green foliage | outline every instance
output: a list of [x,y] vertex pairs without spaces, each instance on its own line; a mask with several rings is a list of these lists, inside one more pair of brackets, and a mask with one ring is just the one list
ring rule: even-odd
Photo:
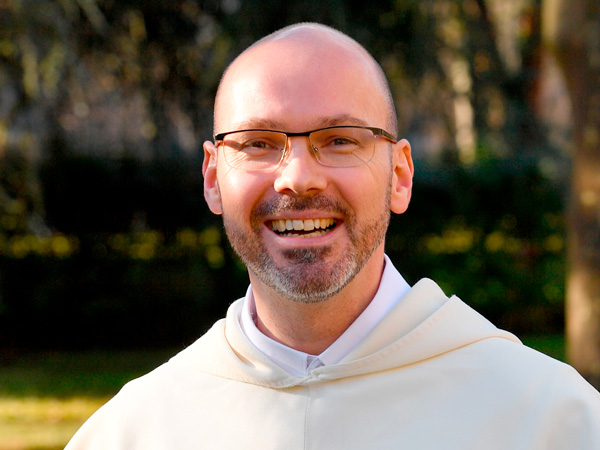
[[3,363],[0,367],[0,398],[68,398],[87,397],[104,399],[113,395],[127,382],[148,372],[166,361],[178,351],[171,348],[164,350],[142,351],[126,351],[112,352],[104,351],[82,352],[61,352],[55,351],[12,354],[3,354]]
[[13,259],[21,259],[31,255],[53,258],[67,258],[73,255],[77,251],[78,241],[76,238],[57,233],[47,237],[39,237],[32,234],[18,234],[12,235],[9,239],[5,234],[0,234],[0,255]]
[[515,161],[511,164],[498,160],[464,169],[453,169],[430,172],[417,170],[413,199],[409,210],[405,215],[393,219],[388,238],[388,253],[412,284],[424,275],[439,282],[448,294],[456,294],[480,311],[498,325],[515,332],[532,334],[561,332],[564,318],[563,306],[565,269],[564,264],[565,244],[564,240],[563,187],[542,176],[539,168],[534,165]]
[[[228,303],[244,294],[248,278],[227,243],[220,225],[198,209],[197,219],[190,220],[189,212],[199,205],[185,206],[187,197],[202,204],[201,191],[191,191],[187,182],[173,184],[175,180],[188,180],[197,169],[196,165],[178,166],[171,177],[162,169],[169,201],[125,202],[118,210],[124,219],[121,225],[102,225],[97,207],[80,207],[75,200],[61,204],[77,210],[79,225],[64,233],[58,220],[50,237],[40,238],[30,234],[13,234],[0,239],[0,286],[2,294],[0,317],[5,343],[13,346],[82,348],[88,345],[122,347],[178,345],[192,340],[224,314]],[[558,333],[562,332],[564,287],[564,226],[562,212],[562,188],[544,176],[537,166],[521,161],[491,161],[468,168],[429,169],[418,163],[413,202],[405,215],[393,218],[387,241],[387,252],[411,284],[426,276],[438,281],[448,294],[457,294],[497,324],[520,334]],[[109,182],[134,190],[146,184],[144,172],[156,180],[153,170],[140,170],[135,178],[119,164],[107,166],[104,160],[89,160],[77,168],[89,175],[103,167]],[[98,179],[84,175],[66,192],[77,193],[95,188]],[[46,175],[47,193],[57,189],[52,183],[74,183],[73,178]],[[57,159],[51,163],[54,173],[65,173]],[[203,228],[187,226],[185,221],[203,223]],[[49,208],[49,217],[65,217]],[[171,214],[172,203],[183,205]],[[155,193],[162,191],[160,183],[152,188]],[[125,172],[127,181],[118,181]]]
[[558,360],[562,361],[566,361],[565,340],[564,335],[542,335],[526,336],[522,338],[524,344]]
[[242,294],[243,290],[235,288],[242,285],[245,274],[234,267],[228,249],[223,249],[219,230],[209,228],[203,231],[182,230],[176,234],[171,244],[157,231],[129,234],[118,234],[85,238],[77,251],[68,257],[61,258],[32,254],[26,257],[0,256],[0,290],[2,297],[0,308],[0,322],[3,332],[0,338],[0,345],[21,348],[84,348],[95,346],[126,348],[151,346],[162,347],[190,343],[223,314],[231,301]]
[[[564,272],[561,155],[547,140],[533,108],[531,93],[539,73],[536,64],[539,34],[536,1],[524,2],[503,19],[494,18],[488,2],[447,0],[427,1],[375,0],[366,9],[364,2],[335,0],[286,2],[249,0],[192,2],[188,1],[11,0],[0,3],[0,327],[0,345],[50,347],[169,345],[187,342],[223,314],[227,304],[244,293],[247,278],[225,240],[219,223],[204,206],[200,160],[201,142],[212,135],[212,105],[221,72],[236,54],[258,38],[290,23],[314,20],[340,29],[364,44],[384,66],[396,101],[401,135],[411,140],[418,165],[413,202],[407,214],[392,221],[387,250],[411,283],[424,276],[432,277],[500,324],[513,330],[540,331],[561,329]],[[523,24],[517,36],[513,23]],[[494,30],[503,31],[499,41]]]

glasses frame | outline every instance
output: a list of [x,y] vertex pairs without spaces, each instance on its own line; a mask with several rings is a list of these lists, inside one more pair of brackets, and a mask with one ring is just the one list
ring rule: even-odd
[[[281,156],[278,163],[273,167],[278,167],[285,158],[288,152],[288,141],[290,137],[307,137],[309,141],[311,149],[315,157],[320,164],[327,167],[339,167],[337,166],[329,166],[322,163],[318,158],[316,154],[317,149],[312,144],[310,140],[310,134],[330,129],[345,128],[356,128],[370,130],[373,134],[374,138],[380,136],[390,141],[395,144],[399,141],[392,134],[381,128],[367,126],[351,125],[339,125],[320,128],[302,132],[288,132],[276,130],[257,128],[244,129],[226,132],[222,133],[218,133],[213,136],[216,146],[218,146],[224,142],[227,135],[232,133],[256,131],[273,132],[286,135],[285,146],[281,151]],[[367,161],[355,166],[347,166],[350,167],[355,167],[364,164],[369,161]],[[262,171],[266,169],[256,169]]]

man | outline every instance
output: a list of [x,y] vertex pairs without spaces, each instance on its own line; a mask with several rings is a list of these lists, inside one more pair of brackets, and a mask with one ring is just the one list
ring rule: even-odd
[[455,297],[447,298],[435,283],[425,279],[410,288],[383,252],[390,211],[403,214],[410,200],[413,170],[409,142],[393,138],[397,134],[394,108],[386,80],[376,62],[359,44],[335,30],[317,24],[301,24],[281,30],[250,47],[233,62],[221,80],[215,104],[215,141],[204,143],[205,197],[212,212],[223,215],[224,227],[233,246],[247,266],[251,284],[245,297],[232,304],[226,316],[205,335],[156,371],[129,384],[82,427],[67,449],[461,449],[600,449],[600,395],[569,367],[525,347],[512,335],[496,328]]

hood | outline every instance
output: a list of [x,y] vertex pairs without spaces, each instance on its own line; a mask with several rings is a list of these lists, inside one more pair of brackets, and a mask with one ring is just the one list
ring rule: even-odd
[[187,349],[171,360],[176,364],[183,364],[201,372],[228,379],[274,388],[286,388],[317,379],[325,381],[397,368],[441,355],[484,339],[499,338],[520,342],[514,335],[498,328],[455,296],[448,298],[436,283],[428,279],[421,279],[374,329],[361,344],[336,365],[320,367],[305,376],[293,376],[275,364],[248,341],[241,328],[239,318],[243,304],[241,299],[231,305],[225,319],[220,320],[202,337]]

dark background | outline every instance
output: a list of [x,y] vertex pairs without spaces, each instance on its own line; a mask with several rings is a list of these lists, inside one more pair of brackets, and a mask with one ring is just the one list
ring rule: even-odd
[[520,334],[558,334],[564,328],[564,206],[568,191],[570,121],[565,91],[552,60],[545,56],[540,41],[540,2],[507,2],[518,6],[507,17],[495,12],[492,1],[369,1],[297,1],[97,1],[85,3],[23,0],[0,2],[0,346],[5,354],[24,349],[154,348],[188,345],[224,314],[230,302],[244,295],[248,276],[226,242],[219,218],[211,215],[202,200],[201,143],[212,135],[212,102],[221,72],[237,54],[256,39],[283,26],[300,21],[316,21],[336,27],[361,42],[382,63],[395,96],[401,135],[412,143],[416,167],[414,194],[408,213],[393,218],[388,237],[388,254],[411,285],[424,276],[438,281],[448,294],[457,294],[499,326]]

